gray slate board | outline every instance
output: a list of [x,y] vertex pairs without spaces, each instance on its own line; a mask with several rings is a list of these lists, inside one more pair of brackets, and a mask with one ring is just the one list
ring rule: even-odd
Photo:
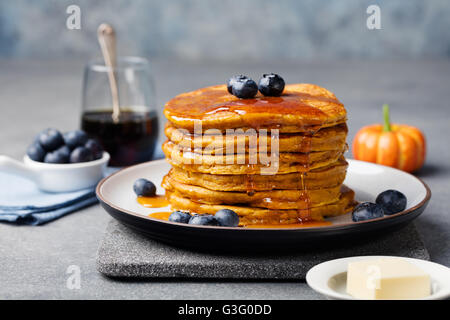
[[155,241],[135,232],[129,228],[116,221],[112,220],[109,224],[98,252],[97,261],[97,268],[103,274],[110,277],[161,278],[210,278],[233,279],[304,279],[307,271],[315,265],[328,260],[344,257],[363,255],[388,255],[408,257],[429,260],[429,255],[414,225],[411,224],[396,232],[379,237],[376,241],[330,250],[312,250],[312,252],[293,253],[277,255],[223,255],[196,252],[178,248]]

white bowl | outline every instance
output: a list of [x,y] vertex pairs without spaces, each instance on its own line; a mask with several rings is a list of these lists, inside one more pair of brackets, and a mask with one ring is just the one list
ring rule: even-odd
[[48,192],[70,192],[95,186],[104,176],[105,171],[111,155],[104,151],[102,158],[92,161],[79,163],[59,164],[53,164],[38,162],[30,159],[26,154],[23,159],[23,163],[5,156],[0,156],[0,170],[10,173],[19,175],[34,181],[41,190]]

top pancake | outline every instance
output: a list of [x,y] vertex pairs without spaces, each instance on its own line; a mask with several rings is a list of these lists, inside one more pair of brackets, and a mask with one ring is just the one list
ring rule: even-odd
[[225,85],[212,86],[181,94],[166,103],[163,113],[174,127],[186,129],[193,133],[195,123],[201,123],[201,130],[216,129],[223,130],[241,128],[270,129],[278,129],[282,132],[314,132],[321,128],[333,126],[346,122],[346,110],[333,93],[319,86],[311,84],[292,84],[286,85],[281,97],[264,97],[259,93],[254,99],[241,99],[229,94]]

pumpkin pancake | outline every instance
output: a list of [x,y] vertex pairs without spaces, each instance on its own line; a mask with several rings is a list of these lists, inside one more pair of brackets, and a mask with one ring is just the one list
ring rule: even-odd
[[302,219],[320,221],[327,217],[341,215],[350,212],[355,204],[354,199],[354,192],[342,185],[341,194],[337,202],[321,206],[312,207],[306,210],[292,210],[257,208],[247,206],[235,205],[224,205],[204,204],[196,202],[182,196],[176,192],[167,191],[166,195],[170,203],[173,210],[188,211],[192,213],[207,214],[213,214],[219,210],[224,209],[230,209],[234,211],[238,214],[240,219],[239,224],[241,226],[260,224],[287,224],[300,223]]
[[[298,172],[306,172],[310,170],[330,165],[336,162],[342,156],[346,149],[338,150],[322,151],[306,153],[282,153],[274,156],[275,161],[271,161],[270,153],[262,154],[267,158],[262,158],[260,153],[255,153],[255,161],[249,161],[249,154],[213,155],[198,154],[177,146],[173,142],[167,141],[163,144],[162,148],[168,162],[173,166],[189,171],[216,174],[229,174],[233,175],[246,174],[261,174],[265,175],[280,174]],[[249,163],[254,162],[254,164]]]
[[287,84],[280,97],[266,97],[258,93],[253,99],[240,99],[228,93],[226,85],[213,86],[181,94],[165,104],[164,113],[169,121],[164,131],[168,139],[162,146],[167,160],[173,167],[163,180],[162,185],[172,209],[200,213],[212,214],[222,209],[231,209],[239,215],[241,226],[260,224],[289,224],[312,220],[322,221],[324,217],[339,215],[349,212],[354,205],[354,192],[343,185],[348,165],[343,155],[348,150],[347,141],[346,109],[330,91],[313,84]]
[[[259,148],[260,144],[269,151],[271,151],[272,139],[269,131],[263,139],[253,131],[247,131],[246,135],[242,129],[240,133],[237,129],[235,134],[221,135],[216,135],[204,133],[201,135],[195,135],[184,130],[176,128],[171,125],[167,125],[165,129],[165,133],[169,140],[183,147],[194,149],[194,152],[200,153],[205,148],[225,153],[232,145],[232,152],[240,153],[241,152],[248,152],[250,143],[255,147]],[[314,151],[338,150],[343,149],[346,143],[347,129],[346,123],[336,126],[322,129],[313,135],[303,134],[287,134],[289,133],[279,134],[277,143],[279,152],[300,152],[304,153]]]
[[211,190],[201,187],[184,184],[172,179],[167,174],[163,180],[162,185],[166,190],[175,191],[180,195],[198,203],[213,204],[245,204],[251,207],[256,207],[274,209],[306,209],[310,206],[320,206],[338,201],[340,194],[340,186],[329,188],[325,188],[310,190],[281,190],[257,191],[250,194],[246,192],[237,192],[217,191]]
[[343,157],[332,165],[310,171],[303,176],[303,183],[301,173],[295,173],[281,174],[265,176],[257,174],[253,175],[215,175],[196,172],[191,172],[175,167],[170,170],[169,175],[172,179],[185,184],[203,187],[211,190],[222,191],[248,192],[249,191],[259,191],[293,189],[305,189],[310,190],[314,189],[335,187],[343,183],[348,165]]
[[346,111],[342,103],[337,99],[333,93],[322,87],[311,84],[287,84],[281,97],[266,97],[258,93],[254,99],[240,99],[228,93],[226,85],[218,85],[180,94],[165,104],[164,113],[173,126],[194,132],[195,123],[201,124],[202,130],[215,129],[222,130],[239,128],[272,129],[277,129],[281,132],[315,132],[321,128],[336,126],[346,121]]

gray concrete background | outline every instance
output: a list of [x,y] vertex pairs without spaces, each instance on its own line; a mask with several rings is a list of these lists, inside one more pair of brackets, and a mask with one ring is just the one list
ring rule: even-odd
[[[415,221],[433,261],[450,266],[450,149],[448,141],[450,134],[449,122],[450,116],[450,60],[378,61],[280,62],[268,61],[264,63],[189,63],[164,60],[153,60],[153,71],[156,79],[157,107],[161,114],[163,103],[178,93],[204,86],[225,82],[230,75],[238,73],[247,74],[256,78],[264,72],[276,72],[282,75],[288,83],[299,82],[317,83],[333,91],[346,106],[349,114],[349,143],[360,126],[381,121],[381,104],[391,104],[392,120],[417,126],[425,132],[428,140],[428,153],[426,165],[418,174],[430,187],[433,193],[431,202],[424,214]],[[311,299],[322,298],[302,282],[176,281],[151,281],[143,282],[113,281],[105,278],[96,271],[95,263],[96,253],[110,217],[98,206],[94,206],[40,227],[15,226],[0,223],[0,299],[16,298],[127,299],[143,298],[148,299],[221,299]],[[58,61],[0,60],[0,152],[20,159],[35,133],[46,127],[54,127],[67,130],[77,128],[79,120],[81,85],[83,62],[74,60]],[[66,268],[71,265],[80,265],[82,280],[80,290],[68,290]]]
[[[170,57],[193,60],[205,59],[226,61],[280,59],[347,58],[450,57],[450,2],[446,0],[279,0],[126,0],[0,0],[0,56],[41,57],[60,57],[65,56],[89,58],[97,54],[98,46],[95,38],[97,26],[103,22],[110,22],[117,28],[121,54],[136,54],[151,57]],[[66,30],[66,8],[73,3],[81,8],[81,30]],[[366,28],[367,6],[377,4],[381,9],[381,30],[370,31]]]

